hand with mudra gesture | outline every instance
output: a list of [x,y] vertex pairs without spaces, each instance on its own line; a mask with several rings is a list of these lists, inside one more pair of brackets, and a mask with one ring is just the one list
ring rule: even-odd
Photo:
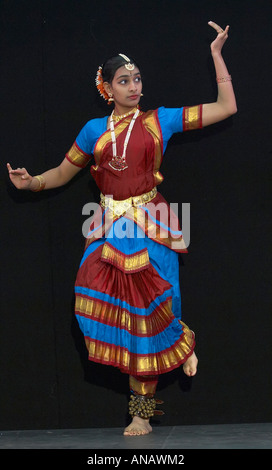
[[211,49],[212,53],[219,52],[221,52],[221,50],[228,37],[229,26],[226,26],[225,30],[215,23],[211,21],[208,22],[208,23],[218,34],[214,41],[211,44]]
[[29,174],[25,168],[18,168],[13,170],[10,164],[8,162],[7,167],[9,174],[9,176],[11,181],[17,189],[26,190],[30,189],[31,184],[33,177]]
[[60,164],[60,165],[54,168],[48,170],[40,175],[31,176],[25,168],[20,168],[12,169],[11,165],[7,162],[7,167],[9,174],[10,180],[17,189],[22,190],[30,190],[34,192],[38,192],[44,189],[50,189],[59,187],[64,185],[68,182],[79,172],[81,168],[73,165],[65,158]]

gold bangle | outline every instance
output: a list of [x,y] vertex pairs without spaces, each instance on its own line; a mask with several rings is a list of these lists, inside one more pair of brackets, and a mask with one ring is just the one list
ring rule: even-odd
[[36,189],[32,190],[33,192],[37,192],[42,191],[45,187],[46,183],[44,178],[42,175],[39,175],[32,177],[37,179],[39,183],[39,187]]
[[221,83],[229,81],[232,81],[232,79],[231,75],[227,75],[229,76],[221,77],[216,77],[216,79],[217,83]]

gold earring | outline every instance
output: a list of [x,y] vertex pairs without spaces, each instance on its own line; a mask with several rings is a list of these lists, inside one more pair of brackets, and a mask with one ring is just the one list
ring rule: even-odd
[[141,97],[144,96],[142,93],[140,95]]
[[109,97],[108,102],[113,102],[114,100],[112,96],[113,96],[112,93],[108,93]]

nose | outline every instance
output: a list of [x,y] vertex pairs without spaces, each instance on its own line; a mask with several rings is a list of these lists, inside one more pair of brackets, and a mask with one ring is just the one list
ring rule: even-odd
[[129,85],[129,91],[131,92],[133,91],[134,93],[137,89],[136,83],[135,83],[133,79],[131,79]]

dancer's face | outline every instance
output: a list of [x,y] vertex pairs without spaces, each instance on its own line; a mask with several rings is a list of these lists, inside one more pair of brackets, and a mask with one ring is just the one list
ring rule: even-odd
[[140,72],[136,66],[133,71],[129,71],[123,66],[118,68],[115,74],[111,84],[107,83],[106,91],[111,92],[113,96],[114,100],[115,106],[119,111],[123,109],[133,109],[139,103],[142,90],[142,84]]

